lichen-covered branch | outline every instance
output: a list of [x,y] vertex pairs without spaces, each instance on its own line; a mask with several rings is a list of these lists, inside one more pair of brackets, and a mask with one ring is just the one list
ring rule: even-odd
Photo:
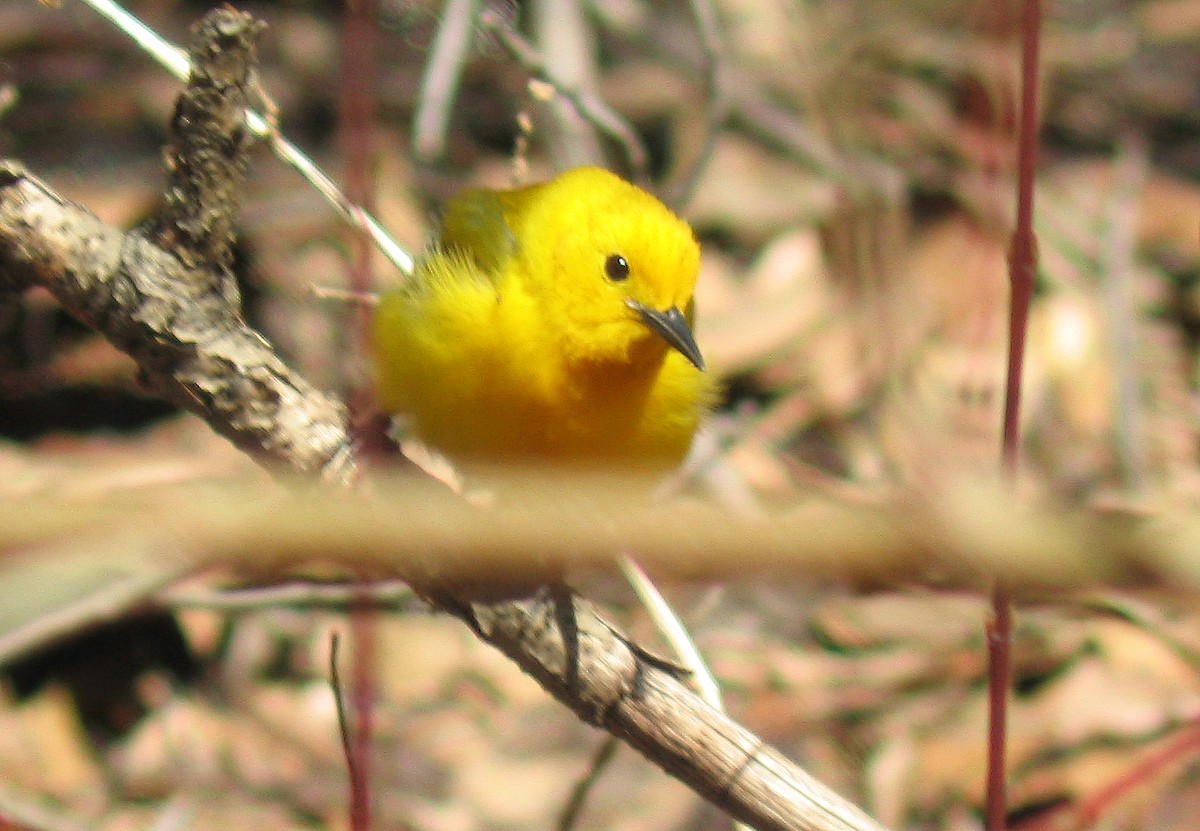
[[198,274],[136,231],[126,233],[102,223],[86,209],[66,201],[14,162],[0,162],[0,287],[18,288],[39,285],[49,290],[63,306],[137,361],[143,382],[151,391],[206,420],[214,429],[265,464],[337,481],[349,477],[351,466],[344,407],[294,373],[208,282],[208,272]]

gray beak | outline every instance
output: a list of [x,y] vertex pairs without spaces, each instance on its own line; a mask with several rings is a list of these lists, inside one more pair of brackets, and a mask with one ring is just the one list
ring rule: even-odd
[[626,305],[639,314],[643,323],[666,342],[670,346],[682,354],[698,369],[703,371],[707,368],[687,320],[678,308],[674,307],[661,311],[644,305],[633,299],[626,299]]

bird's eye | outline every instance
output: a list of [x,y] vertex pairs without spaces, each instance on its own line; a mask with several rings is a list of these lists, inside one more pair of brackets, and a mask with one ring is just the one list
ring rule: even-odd
[[626,259],[619,254],[609,255],[605,263],[605,271],[608,278],[615,282],[620,282],[626,280],[630,274],[630,268]]

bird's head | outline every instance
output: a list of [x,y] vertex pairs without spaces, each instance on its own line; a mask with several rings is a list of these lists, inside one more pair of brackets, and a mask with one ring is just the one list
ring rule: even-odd
[[689,226],[649,193],[600,168],[576,168],[546,183],[511,193],[510,220],[522,226],[514,229],[521,269],[532,296],[538,298],[546,324],[560,329],[564,353],[579,361],[606,363],[659,359],[672,348],[701,370],[705,364],[691,332],[692,300],[699,267],[699,247]]

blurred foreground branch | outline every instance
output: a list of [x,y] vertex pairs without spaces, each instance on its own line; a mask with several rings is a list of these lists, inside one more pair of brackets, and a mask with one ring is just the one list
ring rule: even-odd
[[1004,579],[1017,598],[1037,599],[1061,592],[1109,587],[1200,591],[1200,512],[1143,513],[1036,510],[990,487],[963,488],[937,499],[911,499],[885,504],[860,504],[820,497],[765,519],[744,519],[699,503],[680,501],[652,506],[617,479],[565,483],[543,473],[538,481],[514,480],[506,490],[519,498],[491,508],[478,508],[445,489],[408,479],[372,481],[368,493],[264,487],[260,479],[201,485],[160,485],[119,496],[35,497],[0,504],[0,551],[33,551],[65,544],[101,555],[107,549],[114,567],[132,542],[183,572],[230,564],[248,576],[284,579],[312,563],[335,564],[350,573],[403,578],[426,585],[522,588],[565,569],[612,568],[616,550],[630,550],[653,575],[674,580],[718,581],[757,575],[878,586],[919,583],[941,588],[985,592],[993,579]]
[[[501,649],[583,718],[620,736],[719,804],[761,828],[869,828],[876,827],[734,723],[704,705],[672,669],[629,642],[584,600],[536,595],[518,600],[481,601],[471,587],[512,594],[561,566],[609,567],[615,550],[632,550],[656,574],[696,579],[743,577],[756,572],[772,577],[851,578],[867,583],[900,583],[922,578],[938,585],[982,589],[993,573],[1027,596],[1112,583],[1123,587],[1155,581],[1193,590],[1200,586],[1200,516],[1194,512],[1154,515],[1037,512],[983,489],[934,502],[876,505],[817,499],[767,520],[742,520],[693,503],[672,503],[649,509],[616,481],[570,487],[551,480],[516,490],[519,498],[490,509],[477,508],[442,489],[417,481],[373,481],[368,492],[294,491],[249,478],[218,483],[158,485],[98,498],[94,492],[0,503],[0,550],[26,553],[1,562],[0,663],[96,617],[113,616],[149,597],[174,577],[211,567],[234,568],[231,583],[296,580],[323,563],[323,576],[406,578]],[[74,610],[61,588],[95,574],[94,592]],[[563,632],[561,601],[570,603],[572,625]],[[831,824],[818,807],[828,803],[842,820]],[[49,586],[60,593],[53,608],[37,607],[49,595]],[[567,490],[589,496],[564,501]]]

